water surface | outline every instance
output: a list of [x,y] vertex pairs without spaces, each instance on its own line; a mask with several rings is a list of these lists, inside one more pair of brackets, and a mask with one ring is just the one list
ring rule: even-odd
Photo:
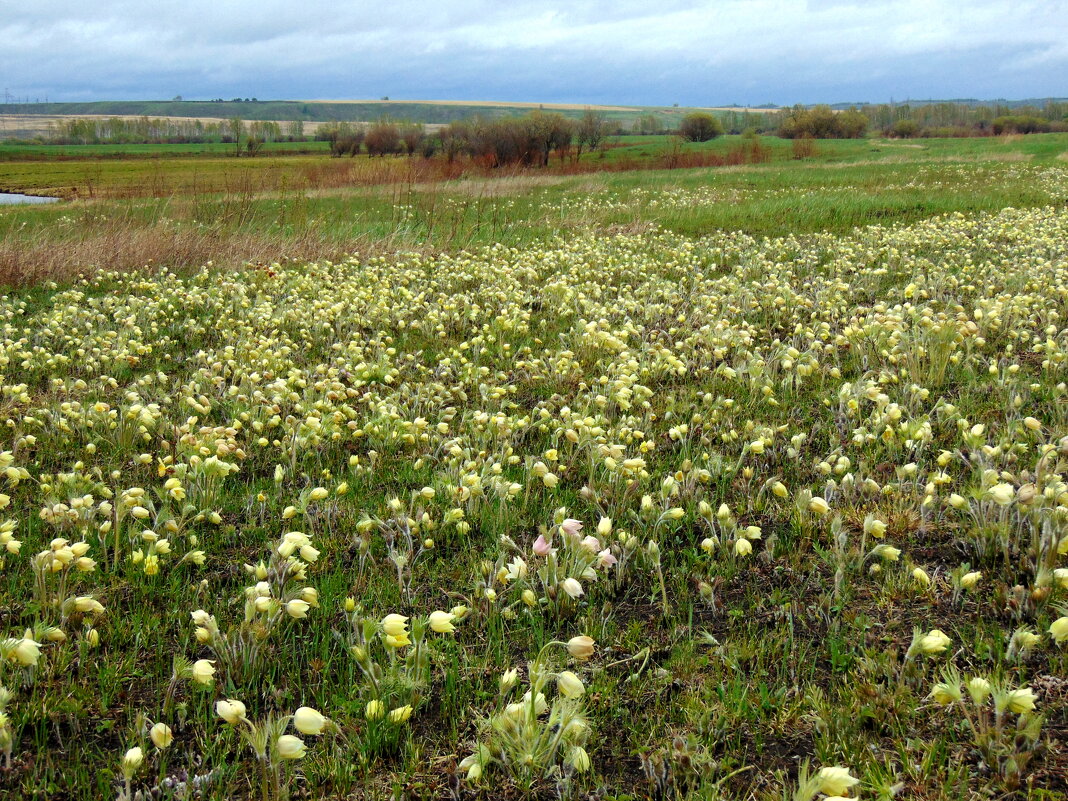
[[33,204],[44,204],[57,202],[60,198],[35,196],[16,193],[8,193],[0,192],[0,205]]

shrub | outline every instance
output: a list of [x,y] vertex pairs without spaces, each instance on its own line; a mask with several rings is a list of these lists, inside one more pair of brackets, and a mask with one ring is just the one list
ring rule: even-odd
[[701,142],[708,141],[723,134],[723,126],[715,116],[706,112],[693,112],[683,117],[678,130],[679,135],[688,141],[695,142]]
[[1004,115],[993,119],[992,128],[995,135],[1010,133],[1024,134],[1042,132],[1047,132],[1051,129],[1049,122],[1038,117],[1027,115]]
[[918,135],[920,131],[919,125],[915,120],[909,119],[903,119],[895,122],[888,133],[895,138],[912,138]]
[[364,140],[364,144],[369,155],[374,156],[384,156],[388,154],[395,154],[401,152],[402,147],[400,130],[395,123],[382,121],[372,125],[368,131]]
[[354,158],[360,151],[364,135],[362,131],[357,131],[344,136],[331,139],[331,154],[335,156],[342,156],[347,155]]
[[470,124],[452,123],[439,133],[446,156],[450,160],[461,152],[467,152],[485,161],[489,166],[498,167],[506,165],[548,166],[550,154],[554,151],[563,155],[569,150],[574,132],[573,124],[561,115],[536,112],[524,116],[494,120],[477,120]]
[[827,105],[819,105],[808,108],[799,105],[793,107],[787,114],[781,125],[779,132],[780,137],[794,139],[807,136],[816,139],[839,138],[860,138],[865,134],[868,124],[867,116],[855,109],[837,113]]
[[422,152],[425,135],[423,125],[412,123],[400,127],[398,131],[400,142],[405,153],[410,156],[418,152]]

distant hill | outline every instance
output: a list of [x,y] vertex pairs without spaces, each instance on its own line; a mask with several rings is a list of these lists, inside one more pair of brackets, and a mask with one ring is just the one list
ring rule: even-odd
[[[1014,100],[1001,99],[983,100],[971,98],[941,99],[894,99],[893,104],[898,105],[909,105],[914,107],[932,105],[950,104],[971,107],[986,107],[1001,106],[1009,108],[1015,108],[1030,106],[1041,108],[1050,103],[1063,103],[1068,102],[1068,98],[1033,98]],[[864,101],[863,102],[841,103],[830,104],[833,109],[846,109],[852,107],[861,107],[869,105],[884,105],[890,101],[882,101],[875,103]]]

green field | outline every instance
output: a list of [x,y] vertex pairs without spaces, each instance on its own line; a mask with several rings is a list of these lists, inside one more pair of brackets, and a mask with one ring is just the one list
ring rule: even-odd
[[[26,160],[31,161],[101,159],[116,159],[144,157],[163,158],[182,158],[194,156],[232,156],[236,147],[232,144],[218,142],[183,144],[105,144],[71,145],[15,144],[0,141],[0,162]],[[284,154],[325,153],[329,151],[329,143],[324,141],[302,142],[267,142],[262,145],[262,154]]]
[[[405,159],[376,159],[363,155],[356,158],[324,159],[329,149],[327,142],[283,142],[266,144],[262,155],[254,158],[233,158],[234,145],[218,143],[178,145],[0,145],[0,191],[23,191],[60,196],[101,194],[180,194],[225,189],[244,175],[261,190],[276,189],[283,177],[289,187],[315,189],[319,173],[350,172],[376,183],[388,173],[406,173]],[[756,142],[769,166],[786,164],[809,167],[815,164],[888,165],[925,165],[942,162],[998,162],[1057,163],[1068,155],[1068,134],[1043,134],[1023,137],[900,140],[874,139],[818,141],[802,159],[797,158],[792,141],[765,136],[755,140],[729,135],[703,143],[683,142],[672,136],[625,136],[609,138],[604,149],[583,155],[579,165],[555,161],[542,174],[581,171],[655,168],[674,156],[681,159],[704,156],[728,158]],[[516,171],[504,168],[495,174],[510,176]]]
[[[0,396],[7,433],[0,452],[0,799],[325,799],[669,799],[761,801],[1068,799],[1068,135],[1003,139],[792,142],[732,137],[684,147],[667,138],[625,138],[575,164],[446,176],[419,160],[276,153],[242,160],[186,150],[63,151],[63,160],[0,150],[0,188],[77,195],[52,206],[0,207]],[[739,162],[717,167],[654,169],[682,157]]]

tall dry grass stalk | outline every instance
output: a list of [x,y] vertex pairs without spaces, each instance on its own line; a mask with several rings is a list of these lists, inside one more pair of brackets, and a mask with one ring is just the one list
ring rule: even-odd
[[308,232],[303,235],[272,235],[176,226],[163,223],[143,224],[127,219],[119,219],[72,237],[56,240],[43,230],[29,236],[0,238],[0,285],[12,287],[26,286],[49,280],[63,282],[102,269],[126,271],[191,268],[211,262],[220,266],[237,266],[247,262],[262,263],[292,259],[337,258],[345,253],[359,252],[368,244],[357,240],[346,243],[331,240],[319,232]]

